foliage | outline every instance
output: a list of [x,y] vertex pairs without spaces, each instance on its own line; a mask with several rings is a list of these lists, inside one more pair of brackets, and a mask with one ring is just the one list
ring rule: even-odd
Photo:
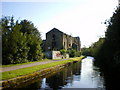
[[66,53],[68,53],[70,57],[80,57],[81,55],[81,51],[77,51],[73,49],[65,50],[66,49],[61,49],[60,51],[61,55],[67,56],[66,55]]
[[85,56],[91,56],[92,55],[90,49],[90,48],[83,47],[81,50],[81,54]]
[[96,62],[98,62],[98,64],[105,67],[106,69],[111,71],[111,69],[114,69],[116,72],[116,70],[120,70],[120,8],[117,8],[115,12],[114,11],[113,16],[110,18],[111,19],[105,22],[108,26],[107,25],[107,30],[105,34],[105,40],[103,44],[99,50],[99,52],[97,54],[96,56],[95,54]]
[[75,57],[76,55],[76,50],[72,49],[73,50],[67,50],[67,54],[68,53],[70,57]]
[[81,55],[81,51],[77,51],[76,53],[76,57],[80,57]]
[[62,58],[66,58],[66,52],[68,52],[64,49],[62,49],[61,48],[60,53],[62,56]]
[[34,27],[33,23],[29,22],[31,21],[23,20],[22,20],[19,24],[17,19],[16,23],[13,17],[3,17],[0,21],[0,23],[2,27],[2,63],[5,64],[23,63],[24,63],[24,62],[40,60],[42,56],[41,43],[42,42],[39,31]]
[[94,56],[95,57],[101,48],[102,45],[104,44],[105,38],[101,37],[102,38],[98,38],[100,39],[96,42],[95,42],[90,46],[88,48],[84,47],[81,49],[82,55],[89,56]]
[[92,56],[96,56],[99,51],[100,50],[102,45],[104,44],[105,38],[99,38],[99,40],[91,45],[89,48],[90,48],[90,51]]
[[66,54],[67,51],[65,49],[61,49],[60,51],[61,55],[62,55]]

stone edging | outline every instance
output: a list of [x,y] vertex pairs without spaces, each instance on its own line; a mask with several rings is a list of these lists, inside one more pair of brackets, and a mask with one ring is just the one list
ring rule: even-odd
[[74,62],[70,62],[65,64],[55,66],[53,67],[48,68],[32,73],[27,75],[21,76],[15,78],[2,81],[0,81],[1,84],[2,82],[2,88],[7,88],[14,87],[17,88],[15,87],[19,88],[17,86],[21,85],[28,82],[32,81],[38,78],[38,77],[41,78],[42,78],[49,75],[49,74],[57,72],[64,68],[64,67],[69,65],[70,64]]

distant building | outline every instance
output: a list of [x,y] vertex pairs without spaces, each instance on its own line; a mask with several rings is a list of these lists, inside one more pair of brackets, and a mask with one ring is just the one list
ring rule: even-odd
[[68,35],[59,30],[55,28],[53,28],[53,29],[46,33],[46,40],[43,40],[43,47],[44,51],[58,51],[62,49],[68,50],[69,49],[75,49],[76,51],[80,51],[81,43],[80,42],[80,38],[78,37],[73,37],[70,35]]

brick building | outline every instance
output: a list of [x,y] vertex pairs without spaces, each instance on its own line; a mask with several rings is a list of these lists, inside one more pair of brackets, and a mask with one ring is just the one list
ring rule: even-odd
[[80,45],[81,47],[80,38],[78,37],[73,37],[70,35],[68,35],[59,30],[55,28],[53,28],[53,29],[46,33],[46,40],[43,40],[43,47],[44,51],[58,51],[62,49],[68,50],[69,49],[75,49],[76,51],[80,51]]

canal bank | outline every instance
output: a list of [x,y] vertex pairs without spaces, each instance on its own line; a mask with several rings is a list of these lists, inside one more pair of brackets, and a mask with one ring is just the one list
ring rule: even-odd
[[43,78],[43,79],[36,82],[30,85],[28,85],[22,88],[33,88],[35,90],[43,89],[44,90],[70,90],[68,89],[72,90],[76,89],[74,90],[105,90],[104,79],[104,77],[102,73],[100,72],[98,67],[94,66],[94,58],[92,57],[88,57],[84,59],[83,58],[81,62],[74,63],[68,66],[69,67],[62,68],[64,69],[60,71],[53,75],[49,77]]
[[[49,64],[49,67],[45,68],[44,68],[33,73],[32,73],[25,75],[24,75],[10,79],[2,81],[1,80],[2,86],[2,87],[6,88],[11,87],[16,87],[20,85],[21,84],[25,84],[23,83],[29,82],[39,77],[41,78],[47,76],[45,75],[49,75],[51,73],[55,73],[59,71],[63,68],[67,66],[72,63],[77,62],[84,58],[85,57],[80,57],[78,58],[74,58],[69,60],[61,61],[56,62],[52,63]],[[7,73],[10,73],[8,74],[12,73],[12,71]],[[46,63],[44,66],[47,65]]]
[[[100,72],[98,67],[94,66],[94,58],[93,57],[89,57],[82,59],[79,63],[79,61],[75,63],[70,63],[66,66],[65,66],[61,69],[59,70],[56,66],[56,72],[53,72],[49,74],[42,77],[36,77],[36,78],[31,80],[31,81],[18,85],[14,88],[18,88],[24,90],[22,89],[27,90],[25,89],[30,90],[60,90],[65,89],[70,90],[68,89],[73,90],[75,89],[80,90],[106,90],[105,87],[106,87],[104,83],[104,74],[103,76],[101,72]],[[11,89],[13,88],[9,88],[6,90]]]

